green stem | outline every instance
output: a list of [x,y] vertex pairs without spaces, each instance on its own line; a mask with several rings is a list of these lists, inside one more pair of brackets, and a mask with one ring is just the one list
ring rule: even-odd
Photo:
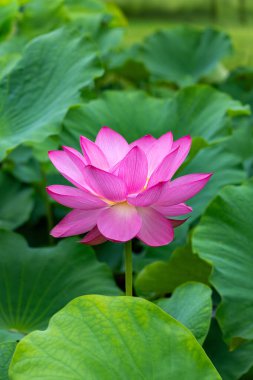
[[131,240],[127,242],[126,242],[124,247],[125,267],[125,295],[128,296],[132,296],[132,242]]

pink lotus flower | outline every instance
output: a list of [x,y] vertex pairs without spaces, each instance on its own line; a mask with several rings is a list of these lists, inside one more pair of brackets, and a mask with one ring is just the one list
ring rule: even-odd
[[107,240],[121,242],[125,242],[137,237],[146,244],[152,246],[161,246],[170,243],[174,237],[174,229],[186,220],[176,220],[172,218],[190,213],[192,209],[183,202],[196,195],[203,188],[210,178],[211,174],[189,174],[171,181],[172,177],[183,162],[188,154],[191,144],[191,136],[185,136],[173,142],[173,134],[169,132],[156,139],[149,134],[129,144],[121,135],[107,127],[103,127],[98,133],[95,143],[81,135],[80,142],[83,154],[70,147],[63,147],[63,151],[50,151],[49,156],[53,164],[62,175],[75,186],[52,185],[47,188],[48,194],[57,202],[73,209],[51,230],[51,235],[57,238],[87,233],[81,242],[91,245],[99,244]]

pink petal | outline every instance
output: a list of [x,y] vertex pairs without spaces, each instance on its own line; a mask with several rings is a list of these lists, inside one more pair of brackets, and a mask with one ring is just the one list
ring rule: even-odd
[[81,243],[93,246],[96,245],[104,243],[106,240],[106,239],[100,232],[97,227],[96,225],[91,231],[86,234],[86,236],[79,242]]
[[118,162],[123,159],[126,154],[127,154],[129,150],[129,146],[126,140],[118,133],[111,129],[107,127],[102,127],[104,128],[101,128],[96,138],[95,144],[102,150],[105,155],[110,166],[113,166]]
[[168,219],[171,223],[174,229],[175,228],[176,228],[180,226],[188,220],[188,218],[182,220],[178,220]]
[[200,191],[201,191],[206,184],[209,180],[212,174],[207,174],[204,173],[200,174],[191,174],[180,177],[171,182],[166,183],[162,191],[161,197],[158,202],[159,205],[168,206],[173,205],[184,202],[189,199],[196,195]]
[[60,185],[52,185],[46,188],[48,193],[51,197],[53,199],[57,202],[67,207],[88,210],[99,208],[107,206],[107,204],[101,200],[101,199],[87,191],[68,186]]
[[117,176],[118,176],[119,169],[121,162],[120,160],[118,163],[111,167],[110,166],[109,172]]
[[128,196],[127,201],[131,204],[140,207],[144,207],[149,206],[153,204],[158,201],[162,192],[163,188],[165,184],[164,183],[160,183],[146,190],[134,197]]
[[178,169],[182,164],[186,158],[190,150],[192,142],[190,135],[187,135],[173,142],[172,149],[173,150],[178,148],[178,153],[173,163],[173,168],[171,168],[171,173],[172,173],[171,177],[173,176]]
[[130,194],[135,193],[141,190],[144,186],[146,182],[148,169],[148,163],[145,154],[141,149],[136,146],[129,151],[125,157],[120,163],[118,172],[118,176],[124,181]]
[[174,233],[173,228],[171,222],[154,209],[150,208],[138,208],[138,212],[142,218],[142,225],[137,237],[141,240],[146,244],[150,246],[161,246],[169,244],[174,238]]
[[84,176],[87,183],[94,192],[99,196],[108,200],[116,202],[125,200],[127,193],[127,189],[125,184],[122,179],[112,174],[99,169],[92,166],[87,166],[84,171]]
[[89,164],[96,167],[101,169],[108,170],[109,166],[109,165],[104,153],[102,151],[96,144],[85,137],[81,135],[80,139],[80,143],[83,153],[84,156]]
[[179,148],[176,148],[176,150],[172,151],[165,157],[152,174],[148,183],[148,187],[150,187],[161,181],[166,181],[170,180],[175,171],[174,170],[174,162],[177,156]]
[[136,208],[124,202],[125,203],[117,204],[101,212],[99,216],[97,224],[100,232],[107,238],[115,241],[119,241],[123,242],[128,241],[135,237],[139,231],[141,227],[141,218],[137,212]]
[[69,154],[64,151],[51,151],[49,152],[48,152],[50,160],[59,172],[69,181],[78,187],[82,188],[86,188],[86,183],[83,175],[83,171],[85,167],[84,163],[75,156],[78,163],[73,161],[70,157]]
[[83,173],[87,165],[87,161],[86,159],[81,153],[74,149],[69,147],[63,146],[64,152],[66,152],[66,153],[71,160],[76,166],[82,174],[83,180],[83,187],[88,191],[90,191],[91,190],[89,186],[85,180],[84,177]]
[[170,153],[173,141],[173,136],[171,132],[168,132],[155,141],[150,148],[147,153],[148,165],[149,165],[148,170],[149,172],[148,177],[150,177],[153,172],[166,156]]
[[154,208],[163,215],[166,216],[179,216],[184,215],[191,212],[192,210],[193,209],[189,206],[183,203],[179,204],[170,206],[154,205],[153,208]]
[[137,146],[143,150],[145,154],[147,152],[151,147],[156,140],[153,136],[149,135],[146,135],[135,141],[130,144],[130,148]]
[[85,158],[80,152],[75,149],[71,147],[66,146],[62,146],[63,150],[68,154],[69,158],[82,170],[82,168],[88,164],[88,162]]
[[92,229],[96,225],[97,219],[100,213],[101,213],[101,209],[90,210],[88,211],[84,210],[74,209],[63,218],[52,230],[50,234],[55,237],[59,238],[60,237],[64,237],[82,234]]

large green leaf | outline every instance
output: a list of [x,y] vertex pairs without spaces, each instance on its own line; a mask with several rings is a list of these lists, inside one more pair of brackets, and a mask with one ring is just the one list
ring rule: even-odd
[[[242,343],[240,346],[233,350],[228,347],[223,340],[221,332],[216,321],[215,318],[212,322],[210,330],[206,340],[204,344],[204,348],[207,354],[210,358],[221,375],[223,380],[234,380],[241,379],[241,376],[247,372],[253,364],[253,342],[251,341]],[[249,380],[252,380],[252,376]]]
[[193,137],[201,137],[211,142],[217,135],[222,135],[226,134],[225,125],[225,118],[227,115],[231,118],[237,116],[250,114],[250,110],[248,106],[244,106],[238,101],[234,100],[226,94],[218,91],[206,85],[196,85],[185,88],[176,93],[175,97],[171,99],[169,107],[169,129],[175,131],[176,137],[180,137],[184,134],[189,134]]
[[98,131],[103,125],[107,125],[124,135],[130,141],[138,138],[148,133],[152,134],[157,137],[171,129],[177,138],[190,133],[194,137],[200,137],[210,140],[214,138],[217,133],[224,129],[224,119],[227,114],[233,115],[248,114],[249,110],[236,101],[231,99],[228,95],[221,93],[205,85],[189,87],[180,91],[172,98],[167,100],[154,98],[141,91],[132,91],[128,92],[116,91],[109,91],[104,93],[100,99],[93,100],[79,107],[76,107],[69,112],[64,122],[63,141],[68,143],[72,146],[78,144],[80,134],[89,138],[94,139]]
[[93,40],[95,40],[98,46],[100,54],[105,61],[105,57],[110,60],[114,55],[110,51],[116,49],[123,36],[123,27],[127,25],[127,21],[121,11],[116,4],[106,2],[102,0],[65,0],[66,9],[67,9],[68,18],[78,26],[82,32],[91,36]]
[[253,154],[252,156],[253,148],[253,117],[246,117],[242,120],[236,120],[235,125],[229,147],[231,152],[239,157],[242,161],[246,161],[246,169],[247,167],[247,162],[253,159]]
[[[116,74],[116,78],[120,75],[120,79],[124,78],[124,80],[129,80],[134,84],[134,88],[138,88],[138,85],[143,85],[143,82],[147,82],[149,78],[149,73],[143,63],[136,61],[136,55],[138,55],[139,49],[138,45],[134,45],[129,48],[121,50],[118,49],[115,53],[111,58],[109,64],[109,70]],[[150,88],[157,85],[155,83],[149,86]],[[168,91],[175,92],[171,89],[168,89]],[[168,95],[167,91],[165,95]],[[161,89],[159,85],[159,90]]]
[[240,158],[236,155],[228,151],[231,139],[227,141],[207,148],[200,151],[179,173],[180,176],[192,173],[201,172],[211,172],[213,175],[210,181],[204,189],[192,199],[187,202],[194,209],[187,223],[191,223],[203,213],[208,204],[221,188],[226,185],[241,183],[246,178],[246,174],[240,162]]
[[21,56],[23,48],[25,43],[23,37],[14,37],[12,38],[4,41],[0,43],[0,79],[1,79],[12,71],[15,66],[19,60]]
[[21,183],[10,176],[1,171],[0,174],[0,229],[14,229],[18,227],[28,220],[31,214],[34,202],[33,199],[33,189],[29,187],[24,187]]
[[[26,183],[37,183],[43,181],[43,174],[42,167],[39,162],[35,159],[33,150],[29,147],[22,145],[14,149],[7,157],[4,161],[3,166],[4,170],[10,172],[14,176],[20,181]],[[51,140],[51,146],[47,149],[52,151],[54,146]],[[38,148],[42,146],[44,149],[45,141],[41,144],[40,144]],[[57,149],[58,145],[54,148]],[[44,193],[44,187],[43,190]]]
[[50,317],[72,299],[83,294],[94,294],[119,295],[120,291],[114,283],[111,272],[106,265],[98,262],[92,249],[77,243],[76,239],[65,239],[56,246],[48,248],[29,248],[22,236],[9,232],[0,232],[0,328],[5,330],[26,333],[37,328],[45,328]]
[[154,98],[141,91],[126,92],[118,91],[106,91],[100,99],[93,100],[88,103],[70,110],[64,122],[64,128],[62,136],[63,142],[72,146],[78,146],[80,135],[84,135],[89,138],[94,139],[98,131],[103,125],[107,125],[122,134],[130,141],[138,138],[146,134],[152,134],[157,137],[171,129],[177,138],[190,133],[192,137],[201,137],[207,140],[213,139],[218,133],[224,129],[224,119],[227,114],[232,115],[248,114],[249,110],[236,101],[231,99],[228,95],[219,92],[208,86],[200,85],[187,88],[180,91],[172,98],[167,100]]
[[4,343],[0,343],[0,380],[9,380],[8,371],[9,366],[13,353],[15,349],[16,343],[14,342],[8,342]]
[[226,339],[229,340],[234,337],[240,337],[246,339],[253,339],[253,328],[252,324],[253,314],[253,285],[252,281],[253,273],[253,242],[252,238],[253,220],[253,206],[252,202],[253,196],[253,180],[238,187],[233,186],[225,187],[209,206],[200,223],[193,235],[193,249],[201,258],[210,262],[213,266],[213,270],[210,281],[220,294],[222,298],[222,302],[217,312],[217,317]]
[[16,380],[55,379],[87,380],[96,379],[110,380],[114,379],[149,380],[163,380],[179,378],[183,380],[216,380],[221,379],[202,349],[193,336],[187,329],[155,305],[145,300],[131,297],[116,297],[86,296],[78,298],[70,303],[52,318],[49,328],[44,332],[33,332],[22,340],[17,347],[10,368],[10,379]]
[[188,282],[177,287],[173,293],[172,297],[159,300],[155,303],[165,311],[187,327],[194,335],[201,345],[204,341],[208,332],[211,320],[212,310],[211,289],[207,286],[203,284],[195,282]]
[[30,0],[23,8],[19,18],[18,27],[18,35],[25,37],[27,41],[34,37],[51,31],[52,30],[68,24],[74,25],[82,35],[88,35],[97,42],[100,51],[103,55],[113,48],[117,46],[122,36],[122,30],[118,28],[113,28],[113,26],[120,26],[126,24],[123,14],[120,11],[114,4],[110,6],[103,1],[89,1],[85,0],[77,1],[55,0],[49,3],[41,0]]
[[[234,98],[241,101],[245,104],[249,104],[253,110],[253,68],[239,68],[234,70],[228,78],[220,87],[222,90],[230,94]],[[234,128],[234,137],[231,143],[231,150],[237,154],[245,160],[251,158],[252,160],[253,144],[253,118],[251,114],[251,117],[244,118],[244,120],[236,120]]]
[[186,86],[197,82],[213,71],[221,59],[232,51],[230,38],[225,33],[208,28],[203,30],[197,29],[187,26],[172,29],[159,31],[152,35],[147,37],[144,42],[140,47],[140,51],[137,59],[144,63],[150,73],[153,80],[160,81],[167,81],[175,83],[179,86]]
[[12,72],[1,80],[0,87],[0,107],[1,111],[0,122],[0,158],[3,158],[7,151],[24,142],[39,142],[48,136],[56,133],[59,129],[59,125],[70,106],[78,102],[79,98],[79,92],[82,88],[91,84],[94,78],[102,74],[101,68],[97,58],[94,46],[88,39],[77,36],[75,32],[65,29],[61,29],[35,39],[28,45],[21,60]]
[[88,103],[70,110],[65,119],[63,132],[61,136],[63,141],[71,146],[78,146],[80,135],[84,135],[89,138],[94,140],[98,131],[103,125],[107,125],[120,133],[130,140],[136,139],[147,133],[152,133],[157,137],[162,133],[168,130],[167,114],[167,110],[169,102],[151,97],[141,91],[130,92],[116,91],[107,91],[99,99],[93,100]]
[[173,253],[168,261],[157,261],[148,265],[142,269],[136,277],[135,286],[136,290],[139,295],[151,297],[163,296],[164,295],[170,293],[178,286],[188,281],[194,281],[208,283],[208,279],[211,269],[207,263],[191,252],[191,248],[188,246],[181,248],[177,248]]

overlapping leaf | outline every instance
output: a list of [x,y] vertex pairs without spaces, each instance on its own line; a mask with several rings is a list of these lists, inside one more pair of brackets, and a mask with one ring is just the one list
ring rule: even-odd
[[[221,90],[231,95],[233,98],[241,101],[245,104],[249,104],[252,110],[253,108],[253,69],[249,67],[250,68],[239,68],[233,71],[225,82],[220,85]],[[236,120],[234,124],[234,129],[233,138],[231,142],[231,150],[239,156],[244,160],[252,159],[253,145],[253,134],[252,121],[253,119],[251,114],[251,117],[244,118],[243,120]]]
[[33,199],[33,189],[28,187],[23,186],[21,183],[3,172],[0,172],[0,229],[14,229],[18,227],[28,220],[31,214],[34,202]]
[[201,258],[210,262],[214,267],[210,280],[213,285],[221,295],[222,301],[217,313],[218,320],[226,339],[230,340],[235,337],[240,337],[246,339],[253,339],[253,328],[251,323],[253,316],[253,287],[252,283],[253,269],[253,243],[252,236],[253,220],[252,216],[253,212],[253,184],[252,180],[238,187],[232,186],[224,188],[209,206],[193,236],[193,250],[198,253]]
[[172,297],[158,300],[156,304],[169,314],[186,326],[195,336],[198,341],[202,344],[205,339],[209,329],[212,314],[212,310],[211,289],[207,286],[203,284],[195,282],[188,282],[177,287],[173,293]]
[[227,142],[208,147],[200,151],[187,165],[183,170],[179,172],[179,175],[184,175],[196,172],[211,172],[213,175],[210,181],[204,189],[192,199],[187,202],[194,209],[189,219],[188,223],[192,222],[202,214],[208,204],[221,188],[229,184],[239,184],[246,178],[246,174],[242,167],[240,158],[236,155],[228,151],[228,148],[230,144],[230,139]]
[[94,78],[102,74],[102,70],[98,61],[94,45],[87,39],[77,36],[75,32],[65,29],[61,29],[44,36],[39,37],[31,42],[28,46],[21,61],[9,75],[3,78],[0,84],[0,108],[1,112],[0,121],[0,158],[4,157],[7,151],[24,142],[39,142],[48,136],[56,133],[59,129],[59,125],[70,106],[78,102],[79,92],[82,88],[91,84]]
[[249,114],[249,109],[245,107],[225,94],[219,92],[208,86],[203,86],[190,87],[179,91],[173,98],[168,100],[151,97],[140,91],[129,92],[115,91],[108,91],[99,99],[94,100],[70,111],[64,121],[65,126],[62,137],[63,141],[71,146],[77,146],[79,141],[79,136],[84,135],[89,138],[94,140],[97,133],[102,125],[107,125],[124,135],[130,141],[136,139],[146,134],[152,134],[157,137],[171,129],[177,138],[190,133],[192,137],[201,137],[209,141],[214,139],[217,134],[224,133],[224,119],[227,114],[233,116]]
[[10,369],[10,376],[12,380],[39,379],[57,378],[66,379],[102,379],[106,380],[117,379],[155,379],[163,380],[179,378],[183,380],[194,380],[198,379],[207,380],[220,380],[221,378],[191,333],[179,323],[153,304],[141,299],[130,297],[116,297],[86,296],[74,300],[52,318],[49,328],[44,332],[33,332],[22,340],[19,344],[13,358]]
[[[13,150],[6,158],[3,164],[4,169],[9,172],[18,179],[22,182],[27,183],[34,183],[42,181],[42,168],[40,164],[34,156],[34,152],[31,148],[22,145]],[[44,145],[45,142],[41,144],[35,148],[41,149],[41,145],[45,153]],[[51,145],[53,149],[53,142],[51,139]]]
[[45,328],[50,317],[72,299],[80,295],[92,293],[96,294],[117,295],[121,293],[115,284],[110,271],[106,265],[98,262],[92,249],[77,243],[77,239],[65,239],[56,246],[49,248],[29,248],[26,242],[22,236],[9,232],[0,232],[0,239],[0,328],[11,332],[15,331],[25,333],[38,328]]
[[15,66],[21,57],[23,48],[24,48],[25,40],[21,37],[14,37],[11,39],[7,40],[0,43],[0,79],[1,79],[12,71]]
[[8,371],[9,366],[13,353],[15,349],[16,343],[14,342],[7,342],[5,343],[0,343],[0,379],[3,380],[9,380]]
[[140,52],[140,59],[146,65],[154,80],[167,81],[175,83],[180,86],[186,86],[195,83],[212,71],[223,57],[231,53],[231,42],[229,38],[225,33],[210,29],[199,30],[191,27],[179,27],[174,29],[160,31],[146,38]]
[[208,283],[208,277],[209,277],[211,268],[207,263],[191,252],[191,248],[188,246],[176,249],[167,262],[163,261],[157,261],[148,265],[136,276],[135,287],[138,295],[153,297],[161,296],[170,293],[181,284],[188,281],[196,281],[204,283]]
[[[253,341],[244,342],[238,347],[232,350],[227,346],[223,340],[222,334],[215,319],[212,322],[210,331],[204,344],[204,348],[207,354],[210,358],[221,375],[223,380],[234,380],[241,379],[241,376],[248,371],[253,364]],[[251,376],[247,379],[250,380]]]

